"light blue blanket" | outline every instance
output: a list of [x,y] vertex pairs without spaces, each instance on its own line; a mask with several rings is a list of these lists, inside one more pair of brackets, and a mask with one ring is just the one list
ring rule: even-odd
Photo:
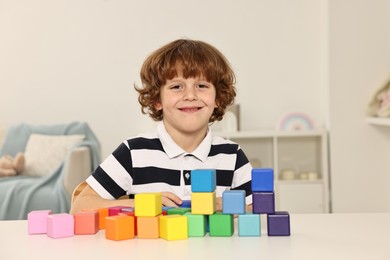
[[[53,173],[43,177],[38,177],[20,176],[0,178],[0,220],[23,219],[27,219],[28,212],[35,210],[40,210],[51,209],[53,213],[69,212],[70,204],[63,182],[64,173],[68,164],[70,152],[63,162]],[[24,152],[29,136],[33,133],[49,135],[67,135],[82,134],[86,136],[85,140],[74,147],[74,149],[81,146],[86,146],[90,148],[92,161],[91,164],[93,170],[100,164],[100,145],[97,138],[89,127],[87,123],[83,122],[73,122],[69,124],[60,124],[51,126],[22,124],[11,127],[8,131],[1,149],[0,150],[0,156],[7,155],[15,156],[19,152]]]

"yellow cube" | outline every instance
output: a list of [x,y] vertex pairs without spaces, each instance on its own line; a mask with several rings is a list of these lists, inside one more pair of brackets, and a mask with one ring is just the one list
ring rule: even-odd
[[135,216],[140,217],[138,216],[145,217],[154,217],[161,214],[162,212],[162,194],[160,193],[141,193],[135,195],[134,203],[135,211]]
[[187,239],[188,237],[188,221],[187,216],[181,215],[164,215],[160,216],[160,237],[166,240],[174,240]]
[[210,215],[214,213],[216,209],[215,205],[216,203],[216,193],[214,192],[193,192],[191,196],[191,213],[193,214],[197,214]]

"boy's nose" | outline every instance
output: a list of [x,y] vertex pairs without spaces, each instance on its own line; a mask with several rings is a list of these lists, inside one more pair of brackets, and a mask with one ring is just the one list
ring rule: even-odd
[[192,87],[187,87],[185,90],[184,95],[184,99],[187,100],[196,100],[197,98],[196,92],[194,88]]

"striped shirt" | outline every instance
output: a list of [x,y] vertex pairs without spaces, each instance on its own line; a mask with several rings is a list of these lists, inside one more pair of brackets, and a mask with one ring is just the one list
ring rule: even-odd
[[126,140],[118,146],[116,150],[101,163],[86,181],[101,197],[108,199],[115,199],[127,194],[131,198],[134,194],[148,192],[172,192],[184,200],[189,200],[191,196],[191,187],[190,178],[191,170],[198,169],[216,169],[217,183],[216,193],[217,197],[221,197],[224,190],[233,189],[246,190],[246,204],[252,204],[251,179],[251,165],[239,145],[231,141],[212,135],[210,129],[200,145],[191,153],[186,152],[176,144],[167,132],[163,123],[159,122],[155,132],[143,134]]

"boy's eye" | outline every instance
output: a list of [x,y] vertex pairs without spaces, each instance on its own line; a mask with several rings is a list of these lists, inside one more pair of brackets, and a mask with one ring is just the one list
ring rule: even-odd
[[169,88],[174,89],[180,89],[181,87],[181,85],[173,85]]
[[198,84],[198,87],[201,88],[208,88],[208,85],[206,84]]

